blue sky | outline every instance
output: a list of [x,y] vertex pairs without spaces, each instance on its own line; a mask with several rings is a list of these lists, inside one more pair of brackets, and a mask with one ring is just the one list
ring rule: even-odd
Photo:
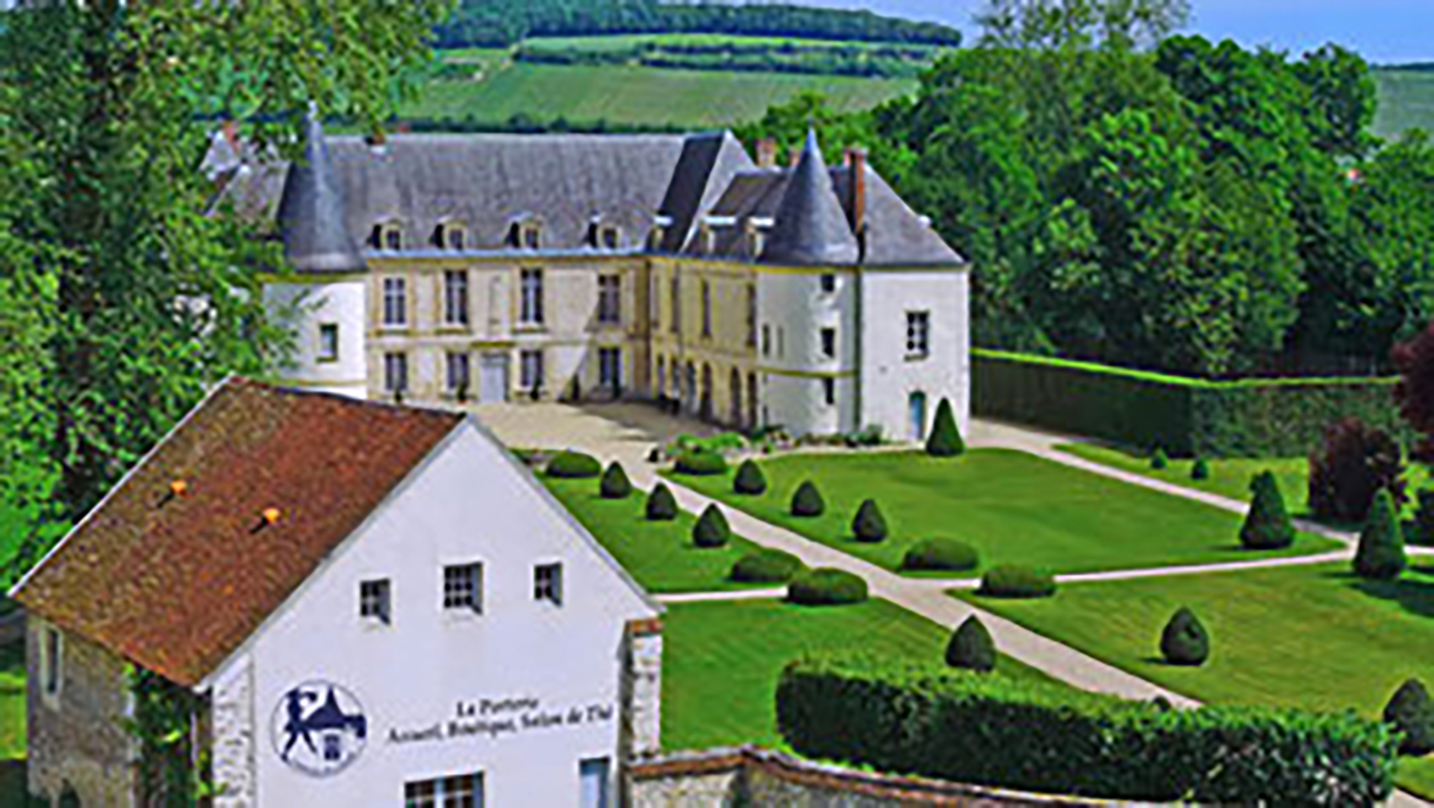
[[[1282,49],[1302,52],[1331,40],[1354,49],[1376,64],[1434,60],[1434,0],[1192,0],[1194,15],[1191,30],[1213,39],[1233,38],[1249,46],[1265,44]],[[944,21],[969,30],[972,11],[984,5],[980,0],[798,0],[806,4],[866,8],[881,13]]]

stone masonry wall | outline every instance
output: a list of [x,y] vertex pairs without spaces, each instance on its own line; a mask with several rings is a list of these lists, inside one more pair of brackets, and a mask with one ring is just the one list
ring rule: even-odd
[[661,750],[661,678],[663,642],[661,621],[656,620],[632,622],[628,627],[628,649],[622,690],[625,701],[623,713],[627,738],[626,757],[631,758],[653,755]]
[[1114,804],[1063,797],[1033,795],[922,779],[868,773],[802,760],[788,755],[755,748],[745,747],[673,755],[647,760],[629,769],[629,808],[734,808],[739,805],[754,808],[923,808],[930,805],[945,808],[1035,808],[1039,806],[1097,806]]
[[133,766],[137,758],[137,744],[121,723],[130,710],[131,697],[124,661],[95,645],[69,634],[61,634],[62,681],[58,696],[44,694],[41,663],[43,637],[50,625],[32,616],[28,621],[26,652],[29,681],[33,683],[27,690],[28,746],[28,783],[32,795],[57,800],[68,786],[85,806],[133,806],[135,786]]
[[211,742],[213,779],[218,791],[213,803],[214,808],[253,808],[256,804],[255,720],[253,698],[253,666],[246,660],[214,685],[211,695]]

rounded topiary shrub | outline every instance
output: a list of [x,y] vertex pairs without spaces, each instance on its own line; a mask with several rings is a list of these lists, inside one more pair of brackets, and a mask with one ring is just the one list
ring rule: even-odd
[[910,547],[903,558],[902,569],[912,571],[967,571],[975,569],[979,563],[979,555],[975,548],[965,543],[950,539],[934,538],[920,541]]
[[1274,472],[1264,471],[1256,475],[1251,482],[1252,501],[1240,534],[1241,543],[1249,549],[1262,550],[1283,549],[1292,545],[1295,537],[1295,532]]
[[767,493],[767,481],[760,467],[755,461],[748,459],[740,465],[734,479],[734,492],[741,495],[758,496]]
[[983,575],[978,594],[991,597],[1017,599],[1027,599],[1049,597],[1056,593],[1056,582],[1050,574],[1027,567],[1015,565],[1006,565],[992,568]]
[[730,574],[731,581],[747,583],[786,583],[806,567],[801,560],[792,554],[778,550],[765,548],[751,552],[735,563]]
[[932,429],[926,443],[926,450],[929,455],[936,457],[955,457],[965,453],[966,447],[958,428],[952,407],[948,399],[943,398],[939,403],[936,411]]
[[571,451],[564,451],[553,457],[549,462],[547,468],[547,474],[551,477],[565,479],[582,479],[598,477],[603,471],[601,464],[596,458],[579,452]]
[[728,465],[724,456],[717,452],[702,450],[695,450],[684,452],[678,456],[674,469],[679,473],[693,476],[714,476],[725,474],[728,470]]
[[866,582],[858,576],[843,570],[828,568],[820,568],[801,572],[790,583],[788,589],[788,599],[795,604],[814,606],[847,605],[865,602],[869,596]]
[[646,518],[650,521],[671,521],[675,519],[679,510],[675,498],[669,489],[663,484],[659,483],[648,496],[646,507]]
[[888,529],[884,518],[876,501],[869,499],[862,503],[853,521],[852,528],[853,534],[858,541],[866,543],[878,543],[885,540],[888,535]]
[[1407,560],[1403,536],[1394,499],[1388,490],[1380,490],[1375,496],[1366,524],[1361,532],[1353,566],[1355,573],[1362,578],[1377,580],[1395,580],[1402,574],[1407,564]]
[[1423,683],[1417,679],[1409,679],[1403,683],[1393,696],[1384,711],[1383,718],[1400,736],[1399,753],[1410,756],[1422,757],[1434,751],[1434,706]]
[[715,505],[710,505],[703,512],[694,526],[692,534],[693,542],[697,547],[707,549],[724,547],[729,543],[731,536],[730,527],[722,511]]
[[1152,454],[1150,460],[1150,467],[1154,470],[1161,471],[1167,469],[1169,465],[1169,458],[1165,451],[1161,448],[1156,448]]
[[1181,666],[1199,666],[1204,664],[1209,656],[1209,637],[1202,624],[1190,609],[1183,607],[1175,613],[1163,631],[1160,644],[1162,655],[1168,664]]
[[632,486],[622,466],[616,462],[612,462],[604,473],[601,481],[600,492],[602,498],[617,500],[628,498],[632,492]]
[[945,660],[949,666],[983,673],[995,670],[997,658],[995,644],[989,632],[977,617],[971,616],[953,633],[946,650]]
[[1209,479],[1211,475],[1210,468],[1208,462],[1202,458],[1197,458],[1192,466],[1191,473],[1191,479],[1195,481],[1204,481]]
[[821,516],[825,510],[825,501],[816,486],[811,480],[802,482],[794,494],[791,506],[791,512],[793,516],[801,518],[812,518]]

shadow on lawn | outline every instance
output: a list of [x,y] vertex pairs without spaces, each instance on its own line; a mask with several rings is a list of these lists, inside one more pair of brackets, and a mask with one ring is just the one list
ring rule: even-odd
[[[1396,603],[1407,612],[1420,617],[1434,617],[1434,581],[1412,579],[1407,576],[1393,581],[1375,581],[1362,579],[1350,571],[1323,573],[1324,578],[1345,583],[1350,588],[1377,599]],[[1434,574],[1434,567],[1423,566],[1411,569],[1422,574]]]

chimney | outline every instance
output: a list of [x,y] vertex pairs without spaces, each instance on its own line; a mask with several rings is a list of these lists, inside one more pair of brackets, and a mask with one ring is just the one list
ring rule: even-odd
[[758,140],[756,146],[756,160],[758,167],[765,169],[775,168],[777,164],[778,150],[778,144],[775,138],[768,137]]
[[387,142],[387,134],[383,128],[379,127],[366,136],[365,140],[368,146],[376,149],[384,147]]
[[850,173],[849,186],[848,214],[853,233],[857,236],[859,243],[864,243],[864,236],[867,190],[866,170],[867,164],[867,152],[860,148],[850,148],[846,151],[845,160]]

